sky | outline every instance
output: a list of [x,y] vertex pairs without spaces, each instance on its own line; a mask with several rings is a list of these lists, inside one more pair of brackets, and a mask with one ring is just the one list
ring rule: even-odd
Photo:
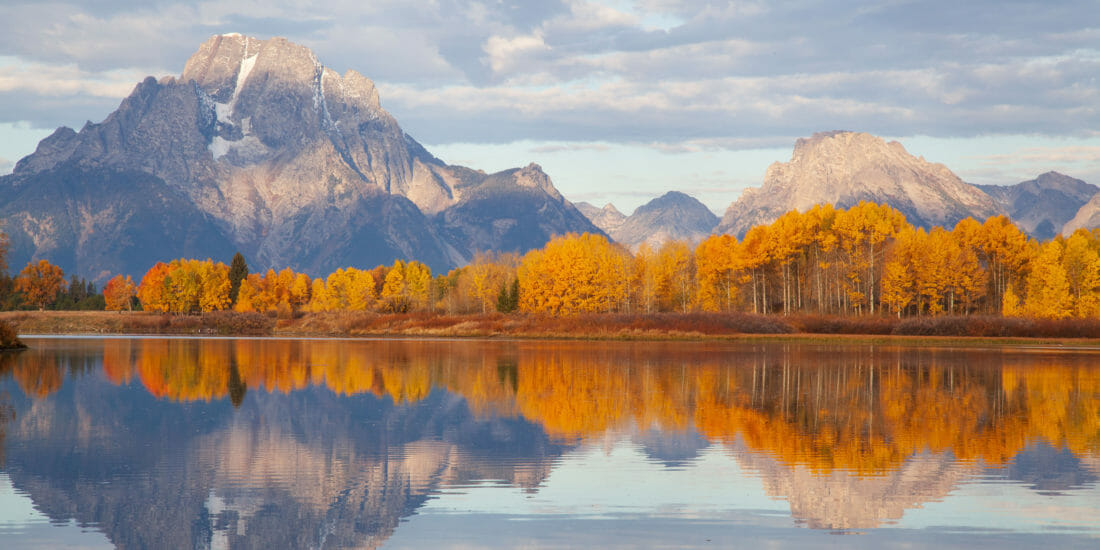
[[408,0],[226,0],[191,2],[176,0],[0,0],[0,174],[6,173],[59,125],[78,128],[106,117],[144,76],[178,75],[190,55],[212,34],[236,32],[259,38],[282,36],[312,48],[322,63],[338,71],[357,70],[377,83],[383,105],[415,139],[444,161],[492,171],[538,162],[568,199],[602,205],[610,201],[626,213],[671,189],[691,194],[719,214],[747,187],[760,186],[769,163],[788,161],[796,138],[837,129],[867,132],[900,142],[912,153],[946,165],[968,183],[1014,184],[1054,170],[1100,185],[1100,8],[1095,0],[770,1],[642,0],[632,1]]

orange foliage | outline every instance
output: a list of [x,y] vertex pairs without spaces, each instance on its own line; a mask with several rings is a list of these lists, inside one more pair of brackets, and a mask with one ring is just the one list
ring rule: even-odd
[[46,305],[54,301],[59,293],[67,287],[62,269],[44,259],[37,262],[29,262],[15,279],[15,289],[23,294],[26,301],[38,306],[41,311]]

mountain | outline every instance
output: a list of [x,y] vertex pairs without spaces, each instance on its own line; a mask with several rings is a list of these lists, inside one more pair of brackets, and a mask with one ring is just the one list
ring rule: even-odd
[[1085,204],[1080,208],[1072,218],[1061,228],[1061,234],[1068,236],[1078,229],[1083,228],[1091,230],[1100,226],[1100,193],[1097,193]]
[[543,244],[556,235],[568,232],[603,233],[557,191],[550,179],[536,163],[523,168],[508,170],[482,178],[478,183],[467,188],[458,188],[463,198],[436,216],[441,233],[468,259],[478,250],[516,251],[522,252]]
[[700,242],[712,233],[719,221],[718,217],[699,201],[681,192],[671,191],[637,208],[624,222],[621,226],[611,232],[612,238],[632,249],[636,249],[644,243],[655,249],[670,240],[684,240],[694,243]]
[[1056,172],[1047,172],[1032,180],[1009,186],[983,185],[977,186],[991,196],[1018,226],[1033,237],[1042,240],[1049,240],[1061,232],[1064,225],[1095,195],[1100,191],[1099,187]]
[[658,248],[664,243],[671,240],[684,240],[694,243],[700,242],[712,233],[719,220],[707,207],[693,197],[677,191],[671,191],[639,207],[629,216],[625,216],[609,203],[601,209],[585,202],[577,203],[577,208],[593,223],[616,241],[635,251],[643,242],[654,248]]
[[625,222],[627,217],[623,214],[611,203],[606,204],[602,209],[586,202],[578,202],[576,205],[579,211],[595,225],[609,235],[617,229]]
[[727,209],[716,231],[741,236],[752,226],[771,222],[792,209],[804,211],[817,204],[829,203],[842,208],[853,206],[862,200],[888,204],[903,213],[911,224],[923,227],[941,226],[950,227],[967,216],[980,220],[1002,212],[996,202],[982,190],[961,180],[942,164],[933,164],[909,154],[901,144],[864,133],[836,131],[820,133],[796,141],[791,161],[784,163],[775,162],[768,168],[762,187],[749,189]]
[[[181,256],[228,258],[226,251],[241,250],[255,269],[290,267],[316,276],[346,265],[369,266],[404,258],[421,260],[437,271],[466,263],[474,249],[525,250],[543,245],[549,234],[598,230],[555,190],[548,177],[535,165],[494,174],[443,163],[402,130],[394,118],[382,108],[374,83],[352,69],[341,75],[321,64],[309,49],[277,37],[265,41],[230,33],[209,38],[188,61],[180,77],[146,78],[101,124],[87,123],[79,132],[60,127],[0,181],[0,228],[12,237],[11,265],[42,257],[53,260],[66,270],[99,279],[110,273],[124,272],[139,275],[156,261]],[[123,235],[140,235],[144,244],[122,240],[106,250],[91,250],[107,226]],[[503,200],[511,209],[496,209]]]

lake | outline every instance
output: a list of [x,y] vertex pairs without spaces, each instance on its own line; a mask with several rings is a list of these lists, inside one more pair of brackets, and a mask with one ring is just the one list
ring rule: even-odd
[[595,342],[440,340],[350,340],[27,337],[28,351],[0,355],[0,547],[10,548],[558,548],[897,547],[1100,548],[1100,350],[1052,347],[912,347],[833,343]]

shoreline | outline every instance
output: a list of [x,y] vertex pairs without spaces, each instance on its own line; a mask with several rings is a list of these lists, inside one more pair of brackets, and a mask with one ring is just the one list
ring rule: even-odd
[[[1075,337],[1050,335],[898,334],[882,333],[882,329],[898,325],[897,321],[872,318],[819,317],[737,314],[670,314],[626,315],[604,314],[568,317],[553,317],[523,314],[381,314],[365,312],[307,313],[284,319],[262,314],[221,312],[202,315],[176,315],[140,312],[61,311],[0,312],[0,320],[12,325],[21,337],[81,336],[92,337],[117,336],[314,338],[321,339],[488,339],[653,342],[737,342],[840,343],[934,347],[945,346],[1053,347],[1100,350],[1100,334]],[[798,323],[819,329],[824,323],[828,331],[797,330]],[[974,320],[989,323],[985,317]]]

